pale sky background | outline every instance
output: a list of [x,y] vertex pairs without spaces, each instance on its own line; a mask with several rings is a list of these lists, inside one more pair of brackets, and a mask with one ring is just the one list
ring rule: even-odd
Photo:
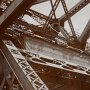
[[[76,33],[77,33],[81,34],[85,27],[90,18],[90,4],[89,4],[86,6],[81,10],[73,16],[72,17],[71,19]],[[49,15],[50,9],[51,11],[51,6],[50,1],[48,1],[46,2],[32,6],[31,8],[43,14],[48,15]],[[81,0],[65,0],[68,10]],[[58,18],[61,17],[64,13],[64,11],[62,7],[62,4],[60,3],[56,11],[56,15]],[[25,16],[24,19],[28,22],[33,24],[37,24],[35,21],[28,16]],[[66,20],[65,24],[65,28],[69,33],[70,31],[70,29],[68,24]],[[88,41],[90,42],[90,38]],[[52,0],[54,1],[56,0]]]

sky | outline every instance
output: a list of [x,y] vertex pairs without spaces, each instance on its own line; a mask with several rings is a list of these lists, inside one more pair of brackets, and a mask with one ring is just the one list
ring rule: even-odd
[[[85,27],[90,18],[90,4],[89,4],[86,6],[81,10],[73,16],[71,18],[74,28],[76,33],[81,34]],[[45,2],[40,4],[35,5],[31,7],[32,9],[37,11],[43,14],[48,15],[49,15],[50,9],[51,11],[51,6],[50,1]],[[74,6],[74,5],[80,1],[82,0],[65,0],[68,10]],[[56,15],[58,19],[60,17],[64,14],[65,14],[61,3],[60,3],[56,11]],[[24,18],[28,23],[37,24],[36,21],[35,21],[28,16],[26,16],[28,15],[24,16]],[[69,33],[70,31],[70,29],[68,24],[66,20],[65,24],[65,28]],[[90,38],[88,41],[90,42]],[[52,1],[54,2],[55,0]]]

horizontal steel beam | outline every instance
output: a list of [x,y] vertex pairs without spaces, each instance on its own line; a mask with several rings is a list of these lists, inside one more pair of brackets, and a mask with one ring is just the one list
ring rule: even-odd
[[[50,20],[50,22],[54,22],[53,21],[50,17],[38,12],[31,9],[29,9],[25,11],[24,14],[26,14],[35,19],[39,22],[43,22],[40,24],[44,24],[46,22],[44,21]],[[39,20],[38,21],[38,19],[39,19]]]
[[67,14],[62,15],[59,19],[59,21],[63,21],[64,22],[69,18],[71,17],[83,8],[88,4],[90,3],[90,0],[82,0],[79,2],[68,11],[68,16],[65,15]]
[[80,65],[76,65],[68,62],[66,62],[62,60],[63,61],[60,60],[52,59],[45,57],[43,57],[37,54],[35,54],[29,51],[23,49],[19,49],[19,50],[23,55],[26,59],[27,60],[29,61],[27,62],[33,62],[33,63],[42,65],[47,66],[53,68],[61,69],[62,70],[69,71],[74,73],[83,74],[81,75],[86,75],[90,76],[90,74],[86,72],[89,72],[89,69]]
[[43,56],[54,59],[61,60],[71,63],[83,66],[88,67],[90,68],[90,56],[87,55],[79,52],[77,50],[73,50],[72,47],[70,50],[69,46],[65,47],[63,46],[65,45],[58,46],[60,45],[52,44],[49,42],[44,41],[39,38],[34,38],[36,37],[32,38],[34,37],[30,37],[25,39],[26,49],[29,50],[34,53],[38,54],[43,57]]

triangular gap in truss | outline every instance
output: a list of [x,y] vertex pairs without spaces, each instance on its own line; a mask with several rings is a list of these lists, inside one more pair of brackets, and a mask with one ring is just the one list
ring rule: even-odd
[[[47,2],[45,2],[35,5],[30,8],[31,9],[35,11],[45,15],[48,16],[49,13],[51,8],[50,3],[48,0]],[[40,23],[39,23],[34,19],[28,15],[24,15],[23,19],[27,22],[35,25],[40,25]],[[43,7],[42,8],[42,6],[43,6]]]
[[[90,5],[89,3],[87,6],[86,6],[74,15],[73,15],[71,19],[72,19],[73,25],[75,29],[75,32],[79,34],[80,36],[86,26],[89,20],[90,16],[90,11],[89,13]],[[68,28],[68,27],[67,26],[67,28]]]
[[[37,5],[32,6],[31,9],[36,11],[47,16],[48,16],[52,8],[51,7],[50,1],[42,3],[41,3]],[[61,2],[60,2],[55,12],[57,18],[58,18],[64,14],[64,11],[61,5]],[[29,22],[28,15],[26,18],[26,15],[24,19]],[[31,23],[34,21],[31,19],[30,22]],[[33,22],[35,23],[33,24],[39,24],[37,23]]]
[[50,3],[48,0],[47,2],[45,2],[32,6],[31,9],[43,14],[48,16],[51,8]]
[[[58,19],[59,18],[63,15],[65,14],[63,7],[61,3],[61,1],[56,11],[56,15]],[[78,3],[80,0],[77,1],[77,0],[72,1],[74,0],[65,0],[68,10],[70,10],[74,5],[75,7],[76,3]],[[54,1],[55,0],[53,0],[53,1]],[[69,2],[71,3],[68,3]]]
[[[82,0],[64,0],[66,3],[68,10],[69,10],[79,2]],[[69,4],[69,2],[70,2],[70,3]]]
[[[50,4],[50,2],[44,2],[45,3],[39,4],[39,6],[38,5],[35,5],[35,6],[31,7],[34,10],[43,14],[45,13],[46,14],[48,15],[50,10],[52,9],[50,7],[52,6],[49,5],[49,7],[50,9],[48,9],[48,4]],[[61,1],[56,11],[56,15],[58,19],[58,17],[61,17],[59,15],[63,13],[65,14],[62,6]],[[73,17],[77,16],[77,14],[70,18],[72,19],[76,34],[78,35],[77,31],[78,32],[78,30],[80,31],[79,28],[76,26],[80,24],[77,24],[77,22],[73,20]],[[33,24],[37,24],[38,25],[38,23],[36,21],[27,16],[27,15],[25,19],[29,23],[29,22]],[[70,33],[70,35],[73,35],[71,34],[70,28],[67,21],[65,22],[65,28],[68,33]],[[67,0],[65,0],[66,4],[69,11],[69,8],[72,9],[69,6],[68,2],[67,2]],[[77,2],[74,1],[74,2],[72,2],[74,4],[71,7],[73,7],[75,5],[75,3],[78,3],[80,0]],[[81,29],[83,27],[83,25],[81,25]],[[42,5],[43,7],[42,10],[41,10]],[[83,20],[77,21],[79,22]],[[41,12],[43,11],[44,13]],[[37,8],[37,6],[39,7]],[[47,11],[48,13],[46,13]],[[83,9],[81,10],[82,11]],[[33,7],[35,7],[33,8]],[[77,20],[77,18],[76,19]],[[55,1],[54,2],[55,2]],[[75,3],[74,2],[75,2]],[[44,9],[45,8],[45,9]],[[36,10],[35,9],[36,9]],[[46,10],[47,9],[47,10]],[[40,11],[41,10],[41,11]],[[80,11],[79,11],[80,12]],[[79,19],[78,20],[79,20]],[[33,23],[32,22],[33,22]],[[74,24],[75,23],[75,24]],[[80,32],[79,33],[80,33]]]
[[[48,16],[51,10],[51,5],[49,0],[48,2],[40,3],[42,4],[32,6],[31,9],[41,13]],[[61,2],[60,2],[55,12],[57,18],[58,18],[64,14],[64,11],[62,5],[61,7]],[[53,5],[55,1],[54,0],[52,0],[54,1],[53,3]]]
[[[63,6],[62,8],[61,0],[59,4],[60,5],[58,5],[56,10],[55,13],[57,18],[58,18],[64,14],[65,14],[64,11]],[[53,4],[56,2],[53,0],[54,1]],[[54,17],[53,16],[53,18],[54,18]]]
[[[48,16],[50,11],[51,11],[51,6],[50,1],[46,1],[48,2],[41,3],[33,6],[30,8],[32,9],[43,14]],[[57,18],[58,18],[64,14],[65,14],[62,6],[61,2],[60,2],[57,8],[55,13]],[[72,6],[70,5],[69,7],[69,2],[68,4],[67,0],[66,1],[66,2],[68,9],[69,10],[70,6],[72,7],[77,3],[78,2],[74,1],[75,3],[72,3]],[[29,17],[25,18],[27,22],[28,18]],[[30,20],[31,24],[33,21],[34,20]],[[56,2],[53,0],[52,0],[52,1]],[[29,21],[28,20],[28,22],[29,22]],[[35,22],[34,23],[35,25]],[[36,22],[36,24],[37,24],[37,23]]]
[[61,17],[64,13],[65,14],[64,10],[62,6],[61,2],[60,2],[57,8],[56,13],[57,18]]
[[24,15],[23,20],[25,20],[27,23],[35,25],[41,25],[39,23],[28,15]]

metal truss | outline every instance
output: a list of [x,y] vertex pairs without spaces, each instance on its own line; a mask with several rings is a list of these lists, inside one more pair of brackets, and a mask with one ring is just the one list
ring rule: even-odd
[[20,1],[16,0],[9,0],[5,1],[4,2],[2,1],[0,8],[0,14],[1,12],[0,21],[0,29],[3,29],[1,28],[5,29],[11,24],[12,24],[13,21],[21,15],[22,15],[23,12],[29,7],[38,3],[44,2],[46,0],[18,0]]
[[[84,47],[85,48],[80,48],[81,46],[80,47],[81,42],[78,40],[76,35],[75,32],[73,25],[71,21],[70,17],[77,13],[77,12],[83,8],[88,4],[89,4],[90,1],[89,0],[85,0],[81,1],[78,3],[68,11],[65,3],[64,0],[61,0],[63,7],[65,11],[66,15],[61,16],[64,18],[60,19],[62,18],[58,19],[57,20],[58,23],[58,20],[62,22],[65,20],[63,19],[68,20],[72,33],[72,37],[67,33],[68,32],[64,30],[66,29],[61,29],[59,26],[59,29],[55,28],[54,30],[53,27],[50,26],[51,29],[52,27],[52,31],[53,30],[57,33],[58,33],[57,30],[61,30],[61,32],[64,36],[66,38],[67,44],[68,42],[70,46],[71,45],[73,47],[78,48],[83,50],[86,48]],[[32,12],[32,14],[30,14],[30,10],[29,12],[26,12],[30,15],[32,16],[30,17],[32,17],[38,22],[41,24],[44,24],[45,23],[44,27],[43,28],[45,31],[46,26],[47,28],[50,23],[54,23],[54,19],[52,19],[53,14],[56,20],[55,11],[57,9],[58,3],[61,1],[58,2],[57,0],[53,6],[52,1],[51,2],[52,9],[50,13],[51,15],[52,13],[51,17],[50,14],[48,17],[33,10],[31,10]],[[79,44],[79,47],[77,47],[77,44]],[[56,23],[52,25],[58,24]],[[57,3],[57,5],[55,4]],[[56,8],[55,6],[56,5]],[[46,23],[45,22],[46,20]],[[47,30],[46,31],[47,33]]]
[[[29,10],[26,10],[24,14],[26,14],[33,18],[34,19],[42,25],[43,23],[44,25],[46,20],[47,21],[49,17],[38,12],[31,9],[27,9]],[[50,18],[51,21],[49,22],[53,22],[52,18],[51,20]]]
[[[27,9],[26,11],[26,8],[29,7],[29,8],[33,5],[44,2],[45,0],[41,0],[30,2],[30,5],[27,6],[27,4],[25,9],[25,7],[23,4],[26,4],[24,3],[29,4],[25,1],[23,1],[21,0],[20,3],[12,9],[13,5],[19,1],[15,0],[7,0],[9,1],[2,2],[1,5],[1,11],[2,13],[0,17],[2,18],[0,20],[1,24],[0,28],[2,29],[2,28],[4,29],[13,23],[11,22],[13,21],[17,18],[22,14],[27,14],[38,22],[41,24],[39,25],[43,25],[42,27],[44,28],[40,28],[44,31],[42,33],[46,33],[47,36],[49,33],[50,37],[52,36],[54,39],[57,35],[58,37],[58,31],[62,30],[61,31],[62,35],[63,34],[65,42],[67,41],[67,44],[73,47],[78,48],[84,50],[84,48],[80,48],[80,46],[81,42],[78,40],[74,30],[73,25],[71,21],[70,17],[77,13],[77,12],[83,8],[88,4],[89,4],[90,1],[89,0],[85,0],[81,1],[78,3],[73,7],[69,10],[67,10],[67,7],[64,0],[60,0],[56,0],[54,4],[53,5],[52,0],[50,1],[52,8],[51,12],[50,12],[49,16],[46,16],[31,9]],[[56,26],[54,25],[58,26],[57,25],[59,26],[60,22],[62,23],[62,22],[64,23],[67,19],[70,26],[72,32],[72,36],[71,37],[63,27],[63,29],[59,27],[59,29],[51,27],[53,26],[51,25]],[[57,8],[59,3],[61,2],[59,1],[61,1],[66,15],[61,16],[58,20],[56,17],[55,12]],[[23,5],[24,7],[23,11],[20,10],[20,12],[19,9],[21,8],[18,7],[19,6],[21,2],[23,2],[22,5],[20,7],[23,8]],[[31,25],[33,28],[37,26]],[[52,34],[50,35],[49,32],[51,33],[55,33],[56,34]],[[76,46],[79,44],[79,47]],[[15,8],[17,7],[19,8],[17,9]],[[6,16],[5,15],[5,13],[7,13]],[[54,15],[54,19],[52,18]],[[15,9],[17,10],[15,12]],[[19,11],[19,12],[17,15],[17,13]],[[15,17],[12,16],[16,15],[15,16]],[[5,16],[5,18],[3,17]],[[41,35],[43,34],[39,34]],[[48,1],[50,0],[47,0]],[[14,12],[16,13],[13,13]],[[38,30],[37,31],[38,33]]]
[[[51,66],[51,68],[55,68],[58,69],[58,73],[62,72],[63,70],[64,73],[65,74],[60,77],[71,79],[75,79],[80,80],[80,78],[83,78],[81,81],[87,82],[90,78],[90,69],[87,68],[79,65],[77,65],[67,62],[59,60],[47,58],[48,57],[43,57],[37,54],[33,53],[32,53],[29,51],[21,49],[18,50],[22,53],[22,54],[27,60],[29,63],[32,63],[36,65],[42,65],[42,66],[50,68]],[[46,71],[47,74],[48,71],[40,70],[42,71],[37,72],[40,73],[46,73],[44,72]]]
[[34,90],[48,90],[47,86],[46,86],[36,73],[32,67],[30,65],[21,54],[19,51],[10,40],[4,40],[0,42],[3,44],[1,46],[0,44],[1,50],[2,52],[6,60],[6,61],[15,75],[21,85],[24,90],[31,90],[29,89]]
[[[53,6],[52,7],[51,12],[50,10],[49,17],[51,17],[52,19],[53,15],[55,15],[55,12],[60,2],[60,0],[56,0]],[[44,30],[47,28],[50,21],[50,18],[48,18],[48,19],[43,27],[43,31]]]
[[[88,22],[84,30],[79,38],[77,38],[72,22],[70,18],[78,12],[87,5],[90,4],[90,0],[82,0],[69,10],[68,10],[66,5],[65,0],[55,0],[54,5],[52,1],[53,0],[6,0],[2,0],[0,3],[0,33],[2,34],[0,38],[0,48],[3,56],[13,73],[13,76],[11,81],[12,85],[15,78],[16,77],[21,86],[24,90],[49,90],[47,86],[45,84],[40,78],[37,74],[36,72],[29,63],[32,63],[36,65],[40,65],[46,67],[54,68],[60,70],[60,72],[65,72],[64,75],[70,79],[75,79],[79,80],[83,78],[83,81],[88,82],[90,83],[90,63],[89,61],[90,57],[90,53],[86,52],[85,50],[86,42],[90,35],[90,19]],[[46,1],[50,1],[51,7],[52,7],[50,12],[48,16],[44,15],[43,14],[38,12],[31,9],[29,8],[32,6]],[[28,48],[28,44],[29,45],[31,52],[28,51],[20,48],[18,49],[11,41],[9,37],[13,38],[17,41],[22,42],[17,37],[21,37],[22,34],[25,38],[23,38],[22,41],[25,39],[26,40],[26,48]],[[26,14],[28,15],[37,21],[40,25],[41,26],[30,24],[23,20],[22,16]],[[63,8],[65,12],[65,15],[64,15],[59,18],[56,17],[56,10],[60,2],[62,3]],[[72,33],[72,35],[69,34],[64,28],[64,23],[67,19]],[[5,82],[5,78],[6,79],[8,83],[9,81],[5,76],[2,81],[2,84],[0,88],[3,88]],[[6,37],[4,36],[8,36],[8,40],[2,38]],[[31,40],[29,44],[27,38],[27,37]],[[68,50],[68,54],[66,55],[63,53],[67,53]],[[55,59],[48,58],[48,56],[53,58]],[[45,56],[41,56],[43,52],[44,55]],[[39,47],[39,50],[36,48],[35,47]],[[33,44],[34,50],[32,47]],[[45,50],[44,48],[46,48],[46,52]],[[63,41],[64,43],[60,42]],[[71,56],[75,55],[74,56],[74,57]],[[82,65],[77,65],[80,64]]]
[[60,21],[65,22],[66,20],[74,15],[82,9],[87,5],[90,3],[90,0],[82,0],[79,2],[68,11],[68,16],[64,14],[65,15],[62,15],[59,19]]
[[[74,28],[72,22],[70,18],[67,19],[72,33],[74,35],[72,35],[74,39],[76,39],[77,41],[77,39]],[[64,9],[66,16],[68,16],[68,10],[66,4],[64,0],[61,0],[62,5]]]

